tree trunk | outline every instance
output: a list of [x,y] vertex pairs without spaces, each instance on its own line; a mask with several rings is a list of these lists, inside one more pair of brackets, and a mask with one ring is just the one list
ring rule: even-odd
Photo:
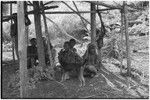
[[[54,61],[52,59],[52,48],[50,46],[51,42],[50,41],[50,37],[48,31],[48,29],[46,21],[46,17],[44,13],[45,13],[44,9],[42,13],[45,27],[45,32],[48,42],[47,44],[48,48],[48,52],[49,56],[50,64],[53,69],[54,65]],[[41,6],[44,8],[43,2],[41,0]]]
[[20,1],[19,0],[17,4],[18,6],[17,16],[18,20],[17,18],[18,22],[18,34],[19,32],[18,37],[18,45],[19,49],[18,47],[19,57],[20,73],[20,97],[23,98],[27,98],[27,92],[28,94],[27,89],[27,36],[25,32],[25,26],[24,11],[24,2]]
[[[41,25],[41,16],[39,12],[38,13],[39,10],[36,11],[38,12],[35,12],[34,15],[35,29],[37,41],[38,52],[39,66],[40,66],[45,69],[46,68],[45,59],[44,49],[42,36]],[[35,9],[40,9],[39,5],[39,1],[33,1],[34,9],[35,11]]]
[[130,53],[129,40],[128,26],[128,22],[127,15],[128,11],[127,10],[127,5],[125,1],[123,2],[124,8],[124,20],[125,24],[124,22],[125,26],[125,32],[126,44],[127,58],[127,72],[130,77],[131,70],[131,66]]

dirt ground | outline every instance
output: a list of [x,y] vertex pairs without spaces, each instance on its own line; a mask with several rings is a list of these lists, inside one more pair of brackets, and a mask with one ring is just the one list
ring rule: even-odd
[[[142,51],[142,50],[136,53],[132,53],[131,58],[132,56],[131,62],[132,60],[132,68],[134,68],[142,72],[143,74],[143,79],[141,80],[136,79],[132,79],[128,82],[127,78],[123,77],[119,74],[120,70],[120,69],[116,67],[116,66],[109,63],[103,63],[104,67],[99,71],[96,77],[92,78],[90,78],[86,77],[86,85],[83,87],[79,87],[79,80],[76,78],[72,78],[62,83],[59,82],[60,78],[60,74],[59,76],[59,80],[58,78],[57,81],[52,80],[44,81],[39,81],[39,82],[35,84],[35,89],[33,89],[29,90],[28,95],[29,98],[149,98],[149,54],[148,50]],[[19,69],[19,66],[17,61],[14,63],[12,60],[12,53],[10,52],[3,52],[2,59],[2,98],[19,98],[19,88],[15,90],[12,88],[10,88],[8,84],[11,79],[10,78],[15,72],[15,71]],[[131,83],[130,84],[130,88],[126,88],[128,87],[128,83]],[[126,60],[124,60],[124,65],[126,65]]]
[[[117,69],[116,72],[111,72],[111,69],[108,68],[111,67],[111,68],[114,66],[109,66],[108,64],[104,63],[104,68],[98,72],[97,76],[93,78],[90,78],[86,77],[86,85],[83,87],[79,87],[79,80],[76,78],[72,78],[62,83],[61,83],[58,81],[54,81],[50,80],[46,81],[39,81],[36,85],[35,89],[33,89],[29,90],[28,95],[29,98],[148,98],[148,95],[147,95],[149,91],[147,88],[148,87],[141,87],[136,89],[136,90],[131,88],[131,89],[128,90],[127,88],[128,82],[127,84],[127,79],[121,76],[117,71]],[[17,69],[18,71],[18,65],[17,61],[15,64],[13,61],[3,61],[2,64],[2,98],[19,98],[19,89],[13,90],[12,88],[8,87],[8,83],[10,79],[10,77]],[[141,93],[137,92],[137,89],[141,89]],[[131,84],[131,87],[135,85]],[[146,90],[143,92],[144,88]],[[142,96],[142,92],[144,93]],[[146,68],[145,68],[146,70],[148,69]],[[149,60],[144,60],[147,61]],[[115,68],[113,68],[114,69],[115,71]],[[61,79],[56,79],[59,80]]]

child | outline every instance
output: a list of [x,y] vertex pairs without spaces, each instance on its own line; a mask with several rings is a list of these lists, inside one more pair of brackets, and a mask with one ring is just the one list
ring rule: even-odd
[[89,75],[90,74],[91,77],[95,76],[97,72],[96,66],[97,68],[98,64],[98,57],[96,52],[96,48],[95,45],[90,43],[88,46],[88,48],[86,52],[83,57],[84,62],[83,60],[85,68],[85,73],[86,71]]

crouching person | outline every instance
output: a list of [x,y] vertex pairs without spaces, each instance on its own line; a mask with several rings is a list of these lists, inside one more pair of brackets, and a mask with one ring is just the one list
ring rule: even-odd
[[97,74],[98,62],[98,57],[96,52],[96,48],[95,45],[90,43],[88,46],[88,47],[85,54],[83,56],[84,63],[84,67],[85,69],[84,70],[85,74],[91,77],[93,77]]

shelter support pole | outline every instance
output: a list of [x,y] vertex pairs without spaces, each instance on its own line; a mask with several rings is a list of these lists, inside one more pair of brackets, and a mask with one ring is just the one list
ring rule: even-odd
[[[14,38],[12,36],[12,52],[13,60],[15,63],[15,59],[14,48]],[[10,5],[10,17],[12,14],[12,2]],[[12,24],[12,18],[11,20],[11,26]],[[10,30],[10,31],[12,35],[12,30]]]
[[120,43],[121,41],[120,46],[120,51],[121,49],[120,56],[120,61],[121,65],[120,69],[120,73],[122,73],[123,59],[123,36],[124,30],[123,32],[124,28],[124,17],[123,12],[124,14],[123,10],[120,10],[121,14],[121,32]]
[[24,10],[24,2],[20,1],[18,1],[17,4],[18,12],[17,10],[18,29],[18,33],[21,33],[19,34],[18,35],[18,45],[19,57],[20,73],[20,97],[23,98],[27,98],[27,92],[28,94],[27,89],[28,91],[27,86],[27,34],[25,32],[25,25]]
[[[96,13],[91,13],[91,43],[95,44],[96,40],[95,42],[96,36]],[[91,3],[91,11],[96,11],[95,4]]]
[[127,5],[125,1],[123,2],[124,8],[124,18],[125,32],[126,44],[127,58],[127,72],[130,77],[131,69],[131,65],[130,52],[129,39],[128,27],[128,23],[127,14],[128,13],[127,9]]
[[[43,42],[42,36],[41,23],[41,16],[39,12],[40,11],[35,12],[34,16],[35,28],[35,29],[37,41],[37,48],[38,46],[37,50],[38,52],[39,66],[42,67],[42,70],[46,68],[45,59],[44,47]],[[36,9],[40,9],[39,5],[39,1],[33,1],[34,9],[35,10]]]
[[[53,69],[54,66],[54,61],[52,59],[52,50],[51,52],[52,48],[49,46],[51,45],[50,38],[48,31],[48,28],[46,20],[45,11],[43,9],[43,14],[42,12],[44,23],[45,28],[45,32],[48,42],[47,44],[48,48],[48,52],[49,56],[50,64]],[[44,5],[42,1],[41,0],[41,4],[44,9]]]
[[70,35],[68,35],[70,34],[65,31],[67,30],[64,30],[61,26],[57,24],[52,20],[50,18],[46,17],[46,19],[52,23],[63,33],[67,36],[74,39],[78,42],[82,44],[82,41],[81,41]]
[[[81,16],[80,14],[80,18],[86,30],[88,31],[88,30],[85,23],[84,22],[84,21]],[[78,8],[77,7],[77,6],[74,1],[72,1],[77,11],[79,12]]]
[[89,24],[91,23],[83,17],[77,12],[73,9],[66,3],[63,1],[61,2],[63,3],[70,9],[79,16]]

